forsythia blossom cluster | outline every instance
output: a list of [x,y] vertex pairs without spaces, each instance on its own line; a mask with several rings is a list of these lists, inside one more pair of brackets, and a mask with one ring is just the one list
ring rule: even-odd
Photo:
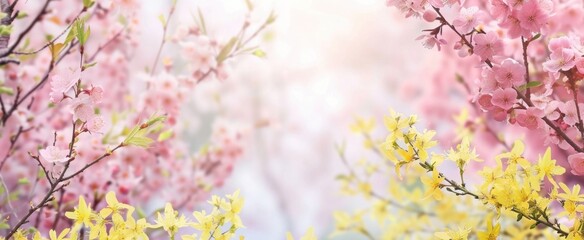
[[[499,153],[494,159],[480,160],[468,138],[464,138],[457,147],[443,153],[434,153],[433,148],[436,144],[433,131],[420,131],[416,129],[416,117],[403,115],[393,112],[384,119],[384,124],[389,133],[384,139],[377,140],[372,137],[375,121],[359,119],[351,128],[363,135],[369,149],[378,154],[378,161],[361,160],[354,166],[344,157],[345,149],[340,147],[339,152],[349,170],[349,174],[340,175],[344,193],[363,196],[370,204],[369,208],[353,213],[336,212],[337,232],[353,231],[374,238],[375,231],[363,218],[369,214],[382,231],[380,238],[390,239],[408,236],[435,237],[439,239],[466,239],[470,238],[487,239],[523,239],[533,236],[552,238],[583,239],[584,195],[579,184],[568,184],[557,179],[567,172],[552,157],[550,147],[536,159],[525,159],[524,154],[525,147],[522,141],[516,141],[510,150]],[[482,161],[482,169],[477,170],[481,177],[471,177],[469,182],[467,167],[472,161]],[[383,184],[372,180],[383,177]],[[435,227],[429,229],[424,223],[431,223]],[[404,168],[410,170],[402,174]],[[453,168],[457,171],[448,171]]]
[[[20,229],[14,236],[14,240],[23,240],[31,238],[35,240],[41,240],[48,239],[52,240],[85,239],[147,239],[154,236],[160,237],[159,233],[164,232],[170,240],[179,237],[184,240],[205,240],[212,239],[221,240],[234,239],[237,230],[244,227],[239,215],[243,207],[244,200],[239,195],[239,191],[223,198],[214,195],[208,203],[213,207],[209,214],[205,210],[192,212],[192,217],[187,217],[175,210],[171,204],[167,203],[162,211],[158,212],[153,222],[145,217],[132,206],[117,200],[115,192],[109,192],[103,197],[107,205],[100,209],[93,209],[92,203],[87,203],[84,197],[80,196],[78,204],[73,211],[66,212],[65,216],[73,222],[73,226],[60,231],[50,230],[47,238],[37,231],[26,232]],[[306,235],[298,240],[316,240],[313,231],[309,230]],[[288,232],[287,240],[294,240]],[[244,239],[243,235],[239,236],[240,240]],[[189,234],[184,232],[195,232]]]

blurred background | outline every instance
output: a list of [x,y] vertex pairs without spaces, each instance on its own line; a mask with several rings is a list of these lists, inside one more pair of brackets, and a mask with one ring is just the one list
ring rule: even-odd
[[[350,159],[358,159],[363,151],[361,140],[350,133],[348,125],[358,116],[381,118],[391,108],[407,113],[414,112],[410,103],[400,100],[406,92],[397,88],[422,76],[423,66],[435,66],[436,52],[425,48],[414,39],[420,35],[421,21],[405,19],[380,0],[293,0],[251,0],[256,9],[248,16],[253,27],[262,23],[273,10],[279,18],[255,41],[267,55],[263,58],[245,56],[229,63],[229,78],[224,81],[206,81],[198,86],[182,116],[186,123],[184,136],[196,149],[208,139],[212,121],[224,121],[245,130],[244,154],[234,167],[233,174],[222,188],[215,190],[217,194],[230,193],[239,188],[246,201],[242,216],[246,228],[240,232],[250,239],[283,239],[287,230],[297,236],[313,226],[319,238],[325,239],[334,227],[332,210],[356,208],[359,204],[346,197],[341,200],[336,175],[345,171],[335,149],[335,144],[344,142],[349,146],[347,154]],[[177,12],[171,20],[171,27],[192,21],[198,6],[204,14],[210,35],[224,42],[237,33],[246,11],[244,0],[191,1],[179,0]],[[157,17],[168,12],[170,1],[159,1],[142,5],[142,42],[155,46],[159,43],[162,30]],[[137,59],[153,59],[155,51],[138,53]],[[151,62],[132,62],[135,67],[143,68]],[[168,44],[167,54],[173,54],[173,45]],[[346,235],[344,239],[355,239],[354,235]]]

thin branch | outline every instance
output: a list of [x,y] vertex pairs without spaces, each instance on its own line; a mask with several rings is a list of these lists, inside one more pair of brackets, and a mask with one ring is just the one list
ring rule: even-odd
[[167,36],[168,26],[173,14],[175,10],[177,1],[174,1],[169,11],[168,17],[166,19],[163,23],[163,34],[161,44],[160,44],[158,49],[157,54],[152,65],[150,75],[154,75],[160,57],[164,46],[167,40]]
[[1,52],[0,53],[0,57],[5,57],[13,53],[13,52],[16,48],[30,31],[32,30],[37,23],[39,23],[42,18],[42,16],[46,13],[49,3],[53,0],[47,0],[43,6],[40,11],[33,20],[18,36],[15,42],[9,47],[5,50]]
[[88,58],[87,58],[86,62],[90,63],[96,58],[99,53],[109,45],[114,42],[117,38],[121,36],[121,35],[126,29],[124,28],[118,32],[104,44],[99,46],[97,50]]

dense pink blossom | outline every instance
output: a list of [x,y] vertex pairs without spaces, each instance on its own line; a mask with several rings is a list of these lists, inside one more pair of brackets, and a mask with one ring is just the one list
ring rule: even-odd
[[503,89],[499,89],[494,91],[493,94],[492,101],[491,99],[492,104],[506,110],[512,108],[516,101],[517,96],[517,92],[514,89],[510,88],[507,88]]
[[530,0],[523,4],[521,8],[517,14],[517,18],[520,22],[521,27],[531,32],[540,32],[541,28],[545,25],[548,16],[541,8],[538,0]]
[[475,38],[474,54],[480,56],[481,60],[492,60],[493,56],[500,54],[503,49],[503,45],[501,41],[498,37],[495,32],[489,32],[485,34],[478,34]]
[[509,86],[510,83],[514,86],[519,86],[525,82],[524,75],[525,77],[525,71],[523,65],[512,59],[506,59],[499,65],[494,66],[493,69],[496,78],[498,82],[504,86]]
[[566,71],[570,69],[576,65],[576,57],[575,53],[572,49],[564,48],[553,52],[550,56],[550,60],[546,61],[543,65],[544,69],[549,72],[554,73],[560,71]]
[[544,112],[540,109],[533,107],[531,107],[526,110],[518,111],[516,111],[517,117],[516,115],[517,123],[520,125],[529,129],[536,129],[540,127],[543,123],[541,118],[544,116]]
[[580,113],[579,114],[577,110],[576,105],[573,100],[560,105],[559,109],[564,115],[563,119],[565,123],[571,126],[575,125],[578,121],[578,115],[580,114],[580,116],[584,116],[584,112],[582,112],[584,109],[584,103],[578,103],[578,108],[579,106]]

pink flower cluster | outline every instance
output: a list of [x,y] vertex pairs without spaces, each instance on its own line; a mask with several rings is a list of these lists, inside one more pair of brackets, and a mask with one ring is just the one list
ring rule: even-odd
[[[0,204],[0,210],[11,215],[8,224],[19,226],[18,221],[29,211],[30,205],[41,204],[47,190],[59,204],[43,204],[22,222],[43,230],[67,227],[71,224],[61,213],[82,195],[95,205],[103,204],[104,193],[115,190],[120,200],[144,207],[153,202],[162,200],[173,202],[176,206],[192,208],[205,199],[213,188],[222,186],[231,173],[234,163],[242,154],[245,135],[240,128],[231,127],[231,119],[219,120],[221,116],[213,116],[210,125],[214,126],[210,138],[198,140],[198,145],[191,144],[183,134],[188,125],[180,120],[201,121],[202,117],[184,114],[188,97],[203,80],[227,78],[227,59],[235,55],[230,51],[224,51],[227,55],[219,59],[219,55],[227,44],[202,33],[196,26],[179,27],[173,41],[165,43],[179,46],[183,53],[180,71],[175,69],[169,57],[161,58],[165,68],[160,71],[148,71],[135,67],[137,53],[152,50],[151,43],[139,43],[138,1],[97,1],[89,7],[81,5],[86,1],[46,1],[19,1],[15,8],[20,11],[41,16],[31,24],[39,25],[26,34],[30,41],[15,48],[14,55],[25,56],[16,60],[19,64],[5,63],[0,73],[6,81],[0,82],[0,172],[4,191],[14,193],[12,204]],[[92,31],[83,46],[77,34],[84,29],[76,27],[74,33],[69,33],[81,19]],[[166,119],[164,124],[149,125],[145,121],[156,115],[163,115]],[[126,142],[134,129],[144,130],[136,144]],[[57,37],[48,44],[45,39],[48,35]],[[71,176],[62,183],[58,179]],[[0,46],[0,53],[7,46]]]
[[[581,1],[532,0],[517,1],[513,0],[465,1],[387,1],[388,5],[396,7],[407,16],[420,16],[427,22],[438,26],[425,30],[425,35],[418,37],[425,40],[423,45],[429,48],[436,47],[444,52],[441,67],[435,74],[432,90],[422,90],[424,96],[420,102],[424,111],[433,114],[437,108],[446,108],[447,103],[436,104],[432,99],[452,99],[452,88],[470,100],[464,104],[455,103],[447,111],[457,115],[461,107],[475,109],[464,126],[473,126],[472,131],[476,138],[490,142],[483,147],[487,155],[492,154],[492,146],[508,148],[515,138],[523,135],[529,138],[527,142],[535,151],[545,145],[555,146],[565,157],[564,165],[571,165],[574,175],[584,175],[579,163],[584,161],[579,155],[584,151],[584,135],[583,116],[584,100],[580,86],[584,75],[584,47],[581,37],[584,32],[580,27],[584,21]],[[457,78],[461,84],[444,84]],[[448,49],[443,46],[453,43]],[[501,137],[502,132],[510,134]],[[447,6],[453,11],[445,11]],[[481,118],[485,121],[474,121]],[[438,118],[429,118],[442,121]]]

